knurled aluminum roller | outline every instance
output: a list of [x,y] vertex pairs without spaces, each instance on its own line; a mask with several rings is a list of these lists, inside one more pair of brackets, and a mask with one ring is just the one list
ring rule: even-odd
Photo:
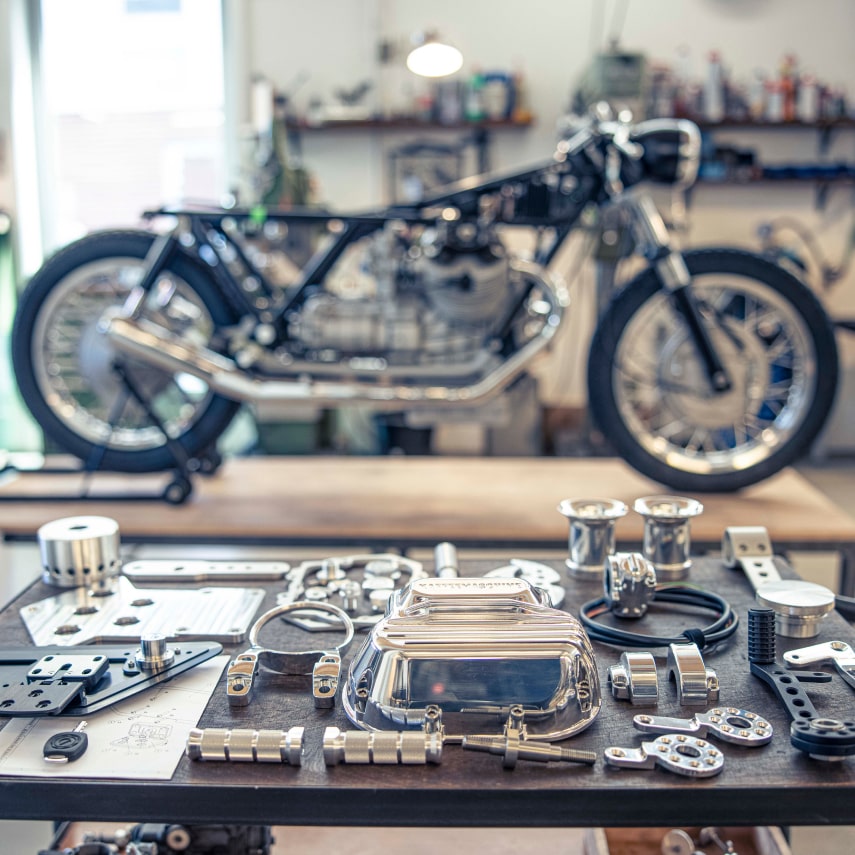
[[302,761],[304,727],[292,727],[288,731],[276,730],[229,729],[217,728],[192,729],[188,737],[186,748],[186,755],[194,760],[269,763],[283,763],[300,766]]
[[121,569],[119,525],[112,518],[97,516],[76,516],[54,520],[42,526],[37,533],[43,572],[42,579],[46,584],[66,588],[97,585],[107,579],[118,575]]

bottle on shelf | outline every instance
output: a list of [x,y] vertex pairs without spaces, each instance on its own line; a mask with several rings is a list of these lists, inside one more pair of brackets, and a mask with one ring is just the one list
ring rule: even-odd
[[517,123],[526,124],[532,120],[532,115],[526,82],[522,71],[516,70],[512,75],[512,85],[513,89],[512,102],[511,120]]
[[485,113],[483,97],[484,77],[480,70],[475,70],[467,82],[464,104],[464,116],[467,121],[474,122],[484,121]]
[[782,101],[781,108],[783,121],[790,122],[794,121],[796,117],[797,80],[798,76],[796,56],[790,54],[786,54],[781,65],[779,83]]
[[763,121],[766,117],[767,78],[764,71],[758,68],[754,70],[748,90],[748,100],[749,114],[751,119],[756,122]]
[[720,54],[716,51],[711,51],[709,56],[703,90],[703,102],[704,118],[710,122],[721,122],[725,117],[724,78]]
[[820,117],[819,88],[815,77],[811,74],[805,72],[800,79],[795,110],[796,119],[805,123],[816,123]]

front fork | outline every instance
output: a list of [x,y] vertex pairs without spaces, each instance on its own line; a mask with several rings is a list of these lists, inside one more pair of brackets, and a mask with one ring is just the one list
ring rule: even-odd
[[669,231],[653,200],[648,195],[640,195],[632,200],[633,218],[637,244],[642,247],[645,255],[651,262],[664,289],[668,293],[677,312],[683,316],[714,392],[725,392],[731,388],[730,377],[713,343],[708,330],[702,318],[698,302],[691,288],[691,277],[682,254],[672,247]]
[[143,275],[140,281],[131,290],[123,306],[120,314],[122,318],[133,319],[138,317],[143,310],[146,298],[157,280],[161,272],[168,263],[178,243],[177,230],[173,230],[157,236],[143,261]]

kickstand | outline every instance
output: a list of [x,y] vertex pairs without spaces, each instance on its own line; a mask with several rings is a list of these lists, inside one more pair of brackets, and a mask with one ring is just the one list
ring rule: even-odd
[[[53,491],[49,494],[12,494],[0,490],[0,502],[107,501],[147,501],[158,499],[178,506],[189,498],[193,490],[191,469],[207,475],[215,473],[222,460],[215,448],[209,448],[196,459],[191,460],[182,445],[169,435],[162,421],[151,407],[123,365],[114,362],[113,370],[121,380],[124,387],[117,398],[109,414],[110,433],[100,446],[95,447],[81,469],[72,467],[64,468],[47,467],[39,470],[20,470],[10,464],[4,467],[1,474],[13,471],[30,475],[83,475],[78,492],[62,495]],[[111,471],[101,468],[111,436],[128,402],[132,398],[139,404],[153,425],[159,429],[174,460],[175,466],[171,469],[172,477],[165,487],[149,492],[124,491],[120,493],[90,493],[95,474]]]

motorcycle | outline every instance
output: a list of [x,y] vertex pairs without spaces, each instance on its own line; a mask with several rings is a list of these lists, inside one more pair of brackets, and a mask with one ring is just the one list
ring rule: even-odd
[[[563,244],[591,209],[624,223],[623,255],[641,256],[648,266],[615,294],[599,318],[590,347],[587,378],[590,410],[597,425],[619,455],[642,474],[680,491],[731,491],[769,477],[805,452],[825,421],[834,400],[838,361],[832,327],[819,301],[795,275],[756,254],[735,248],[679,250],[646,185],[649,181],[686,191],[696,179],[700,153],[700,130],[686,120],[655,119],[633,124],[600,114],[587,117],[562,136],[552,159],[530,170],[466,179],[416,203],[348,217],[315,210],[192,209],[147,211],[150,220],[174,216],[174,227],[164,232],[143,229],[92,233],[58,252],[35,274],[20,299],[12,337],[14,369],[22,396],[48,437],[92,467],[135,472],[169,469],[180,459],[202,469],[216,466],[215,444],[242,403],[287,402],[336,408],[357,403],[379,412],[408,415],[482,406],[507,390],[548,347],[567,314],[567,292],[548,268]],[[291,239],[295,255],[313,248],[289,282],[274,273],[272,239]],[[511,250],[505,229],[533,229],[535,249],[526,258]]]

